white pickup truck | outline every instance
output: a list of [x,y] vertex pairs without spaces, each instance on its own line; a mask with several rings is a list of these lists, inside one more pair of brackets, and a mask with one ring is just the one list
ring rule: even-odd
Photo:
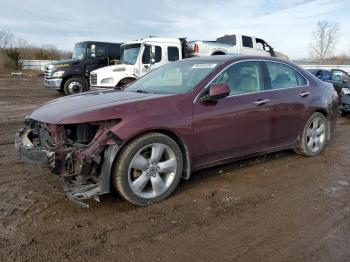
[[105,88],[114,88],[112,87],[122,88],[126,85],[132,82],[151,71],[167,63],[193,56],[225,55],[225,54],[248,55],[275,56],[285,59],[289,57],[274,51],[272,47],[265,42],[264,40],[252,37],[235,34],[236,35],[226,35],[217,39],[216,41],[196,41],[186,42],[186,38],[165,38],[153,37],[134,41],[126,43],[121,46],[121,53],[120,64],[100,68],[90,73],[90,89],[95,89],[100,87]]
[[188,49],[191,56],[202,56],[221,55],[232,54],[243,55],[247,55],[270,56],[277,57],[288,60],[287,56],[281,53],[277,52],[266,42],[262,39],[244,35],[238,34],[233,34],[231,35],[227,35],[217,38],[216,41],[192,41],[188,42]]

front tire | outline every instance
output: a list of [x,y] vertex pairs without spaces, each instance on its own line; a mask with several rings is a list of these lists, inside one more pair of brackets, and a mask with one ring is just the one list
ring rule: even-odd
[[295,151],[300,154],[307,156],[315,156],[321,153],[325,147],[329,138],[329,134],[330,130],[329,125],[329,120],[322,114],[317,112],[312,114],[306,123],[302,133],[298,139]]
[[183,167],[183,157],[180,149],[176,142],[166,135],[158,133],[150,133],[139,137],[128,144],[121,152],[114,164],[112,178],[115,186],[120,195],[130,202],[136,205],[144,206],[159,202],[169,197],[175,190],[181,178]]
[[87,85],[85,80],[81,78],[75,77],[74,77],[67,80],[64,85],[64,92],[66,95],[70,95],[77,94],[87,91]]

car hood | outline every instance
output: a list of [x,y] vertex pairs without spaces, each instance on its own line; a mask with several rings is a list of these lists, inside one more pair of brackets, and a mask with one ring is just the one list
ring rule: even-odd
[[41,122],[55,124],[68,124],[88,122],[107,120],[120,117],[118,114],[120,106],[132,103],[163,97],[169,95],[153,94],[149,94],[112,90],[106,90],[102,91],[96,91],[59,98],[48,102],[35,109],[28,117]]

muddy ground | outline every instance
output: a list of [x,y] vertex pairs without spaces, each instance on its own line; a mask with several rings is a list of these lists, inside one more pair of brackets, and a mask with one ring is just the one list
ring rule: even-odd
[[48,170],[26,166],[16,159],[13,142],[16,130],[23,126],[23,118],[39,104],[60,96],[57,92],[44,89],[40,78],[25,78],[15,79],[0,77],[0,261],[309,261],[350,261],[350,118],[339,118],[334,138],[322,154],[313,158],[302,157],[290,151],[281,152],[195,173],[190,181],[182,181],[174,195],[164,202],[144,208],[136,208],[114,193],[103,197],[100,204],[90,200],[91,208],[83,210],[67,200],[57,178],[49,174]]

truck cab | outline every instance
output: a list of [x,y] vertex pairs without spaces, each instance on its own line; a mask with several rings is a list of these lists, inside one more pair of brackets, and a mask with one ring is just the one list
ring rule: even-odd
[[100,87],[105,88],[115,88],[113,87],[121,88],[146,74],[152,70],[156,69],[165,64],[185,58],[185,50],[184,46],[186,43],[184,39],[151,37],[152,38],[142,39],[126,43],[121,46],[121,53],[120,64],[100,68],[90,73],[90,86],[92,89]]
[[89,84],[88,84],[90,72],[98,68],[118,63],[120,58],[120,43],[113,43],[90,41],[85,41],[75,44],[72,54],[72,59],[59,61],[48,64],[45,66],[44,81],[45,87],[59,91],[68,95],[80,93],[89,90]]

